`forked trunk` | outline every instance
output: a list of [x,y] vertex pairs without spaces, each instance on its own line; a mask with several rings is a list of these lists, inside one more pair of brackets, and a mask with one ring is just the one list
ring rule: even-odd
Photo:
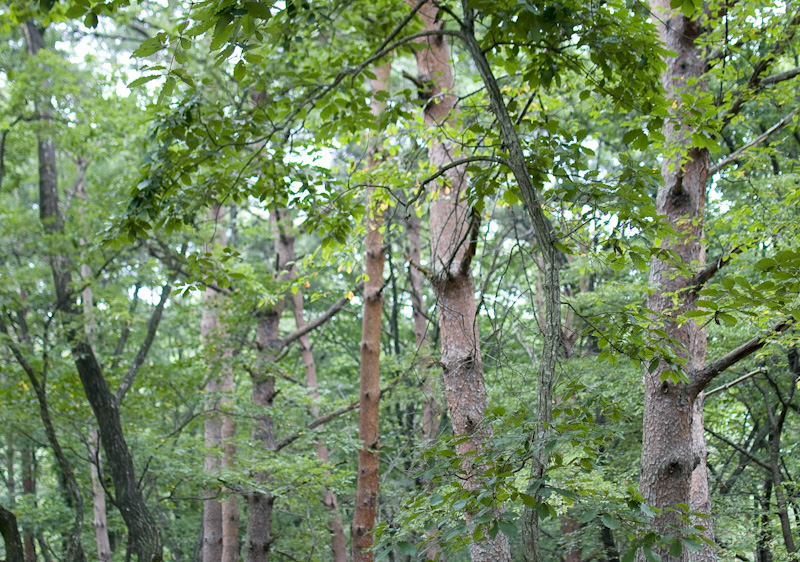
[[[487,467],[482,463],[474,463],[473,459],[480,456],[492,434],[492,428],[483,424],[487,402],[479,333],[476,315],[475,287],[471,267],[477,241],[478,219],[467,205],[466,166],[456,166],[447,171],[438,184],[430,213],[431,247],[433,279],[441,338],[441,355],[445,392],[453,434],[465,438],[455,447],[463,469],[462,484],[466,490],[475,491],[482,487],[480,475]],[[425,124],[433,129],[452,125],[457,109],[450,49],[445,37],[436,35],[420,40],[425,49],[415,50],[419,80],[426,85],[424,89],[429,101],[424,110]],[[508,539],[501,531],[493,539],[487,536],[482,540],[469,543],[472,562],[505,562],[511,559]],[[436,170],[457,160],[455,144],[433,140],[429,146],[429,160]],[[432,3],[427,3],[418,10],[425,29],[432,31],[441,29],[442,22],[437,19],[438,8]],[[474,521],[469,510],[465,515],[468,525]]]

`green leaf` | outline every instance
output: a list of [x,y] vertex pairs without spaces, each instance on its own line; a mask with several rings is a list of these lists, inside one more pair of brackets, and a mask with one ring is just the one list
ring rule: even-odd
[[161,77],[161,75],[156,74],[152,75],[143,76],[127,84],[127,87],[131,89],[142,85]]
[[677,557],[681,555],[683,548],[682,542],[678,539],[672,541],[669,552],[670,556]]
[[246,74],[246,67],[243,60],[239,60],[234,68],[233,74],[234,78],[237,82],[241,82],[244,78]]
[[399,541],[396,546],[397,551],[401,554],[412,556],[416,556],[416,549],[415,545],[406,541]]
[[661,562],[661,556],[652,550],[651,546],[643,546],[642,548],[646,559],[650,562]]
[[94,28],[97,26],[98,22],[97,14],[93,12],[89,12],[86,16],[84,20],[84,25],[89,28]]
[[608,528],[612,530],[615,530],[619,528],[620,524],[618,520],[607,513],[603,513],[600,517],[603,524]]
[[252,1],[250,2],[245,2],[244,7],[248,14],[254,18],[267,20],[272,17],[271,9],[271,5],[265,2],[258,2]]
[[163,48],[163,43],[159,37],[154,37],[144,41],[132,54],[133,57],[141,58],[149,56],[159,51]]

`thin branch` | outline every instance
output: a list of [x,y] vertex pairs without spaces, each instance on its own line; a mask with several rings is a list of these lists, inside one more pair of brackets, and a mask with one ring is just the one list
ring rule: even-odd
[[359,400],[356,400],[344,407],[317,418],[306,424],[305,428],[286,437],[277,443],[274,450],[276,452],[289,445],[304,435],[309,431],[334,419],[346,413],[359,407]]
[[162,289],[161,298],[148,323],[148,330],[145,338],[142,343],[136,356],[130,365],[126,374],[120,385],[116,394],[116,400],[118,405],[122,403],[126,394],[131,387],[137,374],[144,362],[149,352],[151,346],[153,342],[161,320],[165,306],[171,292],[176,273],[173,273]]
[[753,376],[760,373],[765,372],[765,370],[763,367],[759,367],[759,368],[744,375],[734,380],[724,384],[712,390],[705,393],[705,399],[719,392],[723,392],[736,385],[747,380]]
[[693,396],[697,396],[714,378],[728,368],[764,347],[770,337],[781,333],[792,327],[796,320],[792,318],[775,325],[760,335],[755,337],[702,368],[692,373],[690,377],[690,392]]
[[734,162],[745,152],[751,148],[758,145],[764,141],[777,131],[784,127],[794,119],[800,112],[800,107],[798,107],[762,134],[735,151],[709,169],[709,175],[712,176]]
[[705,284],[707,282],[723,267],[729,264],[732,258],[746,249],[747,248],[741,246],[733,249],[726,255],[721,256],[701,270],[694,276],[691,282],[694,287],[691,292],[695,294],[699,292]]
[[[326,311],[310,322],[281,339],[277,347],[279,349],[283,348],[324,324],[334,316],[349,303],[348,297],[341,297]],[[356,287],[356,291],[364,284],[360,282]]]
[[760,81],[761,85],[772,85],[795,78],[796,76],[800,75],[800,67],[796,67],[790,70],[766,77]]
[[733,442],[721,435],[706,427],[705,431],[717,439],[735,449],[743,455],[762,468],[771,473],[771,467],[766,463],[755,456],[749,451],[743,447]]

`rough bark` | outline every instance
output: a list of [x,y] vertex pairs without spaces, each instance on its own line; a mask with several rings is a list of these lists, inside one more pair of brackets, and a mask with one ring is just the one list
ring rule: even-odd
[[772,562],[773,558],[771,549],[772,537],[772,531],[770,513],[770,504],[772,493],[772,481],[769,477],[764,480],[761,494],[754,497],[755,511],[759,514],[755,522],[756,532],[756,541],[754,557],[754,562]]
[[6,553],[6,558],[5,562],[25,562],[23,545],[20,536],[16,518],[12,512],[0,506],[0,535],[2,535],[5,543]]
[[[58,312],[62,315],[63,325],[75,364],[86,395],[100,428],[100,435],[114,484],[117,505],[128,528],[134,550],[141,562],[160,562],[162,558],[162,543],[159,529],[147,507],[138,486],[132,458],[122,429],[118,402],[108,386],[99,363],[83,331],[77,329],[72,321],[80,316],[71,289],[72,277],[69,256],[52,253],[49,257],[58,306]],[[40,132],[37,136],[39,163],[39,198],[40,220],[47,235],[60,235],[64,234],[63,219],[59,211],[55,143],[46,133]],[[34,55],[44,47],[43,30],[29,21],[23,28],[30,55]],[[45,96],[35,103],[43,122],[48,123],[52,110]]]
[[[702,31],[700,23],[670,9],[669,0],[650,0],[651,9],[659,16],[658,30],[661,42],[676,55],[667,58],[662,80],[668,101],[675,101],[670,117],[664,127],[666,145],[675,148],[675,155],[663,158],[662,171],[663,183],[659,186],[656,202],[657,214],[666,216],[666,221],[680,232],[680,236],[665,239],[661,246],[672,251],[687,266],[706,263],[703,221],[709,162],[708,150],[691,147],[683,122],[681,96],[691,81],[701,79],[705,65],[695,41]],[[692,504],[692,477],[695,473],[695,490],[707,490],[707,483],[699,483],[706,475],[704,468],[694,472],[701,462],[695,451],[705,449],[702,429],[692,427],[696,395],[703,388],[695,389],[690,385],[661,380],[668,367],[662,360],[657,367],[644,373],[645,387],[640,490],[647,503],[666,510],[655,519],[656,528],[664,534],[671,534],[670,525],[680,526],[676,504]],[[692,289],[692,278],[677,274],[675,266],[657,259],[652,259],[649,284],[653,290],[648,299],[648,306],[656,316],[664,319],[664,328],[670,338],[675,341],[673,352],[686,359],[685,371],[690,374],[702,369],[706,353],[706,334],[703,327],[691,320],[680,325],[672,319],[693,307],[696,294]],[[665,547],[657,550],[664,562],[690,560],[689,549],[684,549],[680,556],[672,556]],[[716,560],[715,550],[704,547],[697,560]],[[703,88],[703,82],[699,80],[692,88]],[[640,550],[636,559],[643,562],[644,554]],[[677,293],[679,302],[676,307],[672,298]],[[704,520],[704,526],[711,527],[711,520]],[[702,424],[702,415],[695,421]],[[699,442],[694,444],[694,435]]]
[[[480,458],[492,433],[491,427],[483,424],[487,402],[475,298],[475,289],[471,266],[477,240],[478,219],[467,205],[466,166],[451,166],[434,188],[436,192],[430,213],[431,247],[433,279],[441,338],[441,357],[446,397],[453,433],[464,438],[456,447],[464,473],[462,480],[465,489],[475,491],[481,488],[480,473],[487,468],[483,462],[473,462],[476,457]],[[425,49],[415,50],[419,81],[428,86],[425,91],[428,101],[424,111],[425,124],[432,128],[451,126],[457,110],[450,51],[446,36],[440,35],[419,39]],[[472,562],[499,562],[511,560],[508,538],[500,531],[495,537],[469,543]],[[456,160],[453,143],[434,140],[429,145],[429,160],[435,169],[442,169]],[[433,3],[426,3],[418,9],[425,31],[440,30],[443,23],[437,19],[438,9]],[[472,514],[465,513],[468,524],[472,522]]]
[[[382,235],[380,229],[383,224],[383,215],[376,197],[375,187],[370,187],[367,194],[367,206],[365,253],[365,273],[368,278],[365,283],[360,352],[360,382],[359,439],[362,444],[358,457],[356,493],[352,530],[352,562],[372,562],[373,531],[377,506],[379,483],[379,426],[381,325],[383,308],[383,273],[385,258]],[[388,87],[391,65],[387,64],[372,69],[376,76],[371,82],[373,93],[385,91]],[[383,111],[384,105],[372,98],[372,112],[377,117]],[[371,147],[370,166],[374,166],[376,149]]]
[[[342,520],[338,507],[338,499],[333,489],[327,489],[324,495],[323,502],[329,512],[328,528],[331,536],[331,549],[333,557],[333,562],[347,562],[347,549]],[[319,402],[319,388],[316,364],[311,346],[311,341],[308,333],[304,333],[298,340],[305,371],[306,385],[313,399],[310,409],[313,418],[318,418],[320,414]],[[295,320],[296,328],[301,331],[305,326],[303,291],[299,290],[292,295],[293,313]],[[315,448],[318,457],[323,463],[328,464],[330,460],[328,447],[322,439],[316,439]],[[288,246],[287,251],[291,261],[294,261],[294,238],[286,235],[285,239]],[[293,264],[290,269],[290,275],[295,278],[295,269]]]
[[[690,508],[692,512],[701,514],[707,517],[692,516],[693,524],[705,527],[702,535],[713,544],[715,540],[713,525],[707,523],[711,521],[712,509],[711,496],[709,487],[707,458],[708,452],[704,435],[704,393],[700,394],[694,401],[692,416],[692,441],[694,460],[697,464],[691,474],[690,489]],[[715,549],[706,543],[700,551],[690,553],[690,560],[694,562],[715,562],[717,558]]]

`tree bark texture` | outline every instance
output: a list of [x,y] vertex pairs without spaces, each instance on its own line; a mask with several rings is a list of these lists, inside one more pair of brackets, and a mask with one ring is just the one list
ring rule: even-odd
[[[487,404],[475,298],[475,289],[471,266],[477,242],[478,218],[467,205],[466,166],[456,166],[447,171],[437,186],[430,213],[431,247],[433,279],[441,338],[441,355],[446,399],[454,436],[468,437],[456,445],[456,452],[462,460],[464,489],[474,491],[481,488],[480,473],[487,468],[483,462],[474,463],[476,456],[480,458],[492,433],[491,427],[482,424]],[[426,48],[415,51],[419,80],[428,85],[429,101],[424,110],[425,124],[432,128],[452,126],[457,111],[450,51],[446,36],[430,36],[419,41]],[[469,543],[472,562],[503,562],[511,559],[510,547],[507,536],[500,532],[495,537]],[[429,160],[436,170],[456,160],[453,143],[434,140],[429,145]],[[438,8],[432,3],[427,3],[418,10],[425,29],[431,31],[441,29],[442,23],[438,18]],[[473,521],[470,512],[465,514],[468,524]]]
[[[282,306],[277,304],[275,308],[261,312],[258,321],[256,340],[261,356],[257,370],[253,372],[251,399],[254,405],[262,407],[266,413],[272,408],[275,392],[275,379],[271,371],[275,358],[275,354],[280,345],[279,330],[278,332]],[[272,541],[271,529],[274,498],[268,490],[270,477],[262,471],[255,473],[255,479],[262,491],[253,491],[248,494],[248,518],[246,552],[246,562],[267,562]],[[261,446],[266,454],[275,450],[276,445],[272,415],[265,413],[257,416],[256,424],[253,430],[253,440]]]
[[[160,562],[162,558],[162,543],[159,529],[147,507],[138,486],[132,458],[123,433],[118,404],[103,375],[101,367],[82,329],[77,329],[72,321],[80,316],[71,291],[72,276],[69,256],[52,253],[49,257],[58,306],[73,358],[86,395],[99,425],[100,435],[114,484],[117,505],[128,528],[135,551],[141,562]],[[46,234],[51,235],[64,235],[63,219],[59,211],[55,143],[43,131],[37,135],[39,162],[39,196],[40,218]],[[29,52],[33,57],[44,46],[43,30],[29,21],[23,28]],[[42,123],[47,124],[52,111],[46,96],[36,102],[37,110],[42,117]]]
[[[689,267],[706,262],[703,221],[709,161],[708,150],[691,147],[683,116],[690,108],[681,107],[681,94],[688,89],[690,80],[701,80],[705,65],[695,41],[702,31],[700,23],[670,9],[669,0],[650,0],[650,7],[659,18],[657,24],[660,38],[666,48],[676,54],[667,58],[662,80],[668,101],[674,105],[664,127],[665,145],[675,149],[675,155],[665,157],[662,166],[663,183],[658,188],[656,209],[681,235],[662,242],[662,247],[671,250]],[[707,498],[692,501],[692,488],[701,493],[708,488],[705,466],[697,452],[705,450],[701,412],[694,413],[698,389],[694,384],[673,383],[661,378],[669,366],[661,360],[655,369],[644,373],[645,388],[640,490],[647,503],[656,507],[677,509],[677,504],[702,504],[704,510],[710,511]],[[685,370],[690,377],[704,366],[706,352],[706,334],[704,328],[691,320],[679,325],[673,318],[693,308],[696,297],[691,278],[677,273],[675,266],[654,258],[651,263],[649,309],[664,321],[664,329],[673,341],[673,352],[687,360]],[[657,550],[664,562],[695,560],[716,560],[714,548],[707,548],[695,559],[685,547],[680,556],[670,556],[668,548]],[[671,534],[670,525],[680,526],[677,511],[667,510],[655,519],[656,528],[663,534]],[[705,83],[700,81],[690,88],[703,88]],[[644,554],[640,550],[636,559],[643,562]],[[711,520],[704,520],[703,525],[711,528]],[[673,300],[675,294],[678,298],[676,307]]]
[[[34,450],[30,445],[26,445],[21,449],[22,465],[22,476],[23,494],[29,495],[32,499],[30,505],[35,505],[36,483],[36,462]],[[25,562],[36,562],[36,553],[33,530],[28,527],[23,529],[23,543],[25,554]]]
[[[365,253],[365,272],[368,278],[365,283],[360,354],[359,440],[363,443],[358,456],[356,495],[351,535],[353,562],[371,562],[373,558],[372,546],[379,487],[379,412],[380,390],[380,348],[382,327],[383,297],[383,273],[385,258],[381,228],[383,224],[383,214],[376,196],[375,187],[371,186],[367,194],[367,205]],[[373,94],[388,90],[391,63],[373,68],[376,78],[370,81]],[[373,113],[377,118],[386,106],[373,98],[371,105]],[[370,167],[374,167],[377,148],[370,147]]]
[[0,534],[4,538],[6,553],[6,562],[25,562],[23,545],[21,540],[16,517],[12,512],[0,506]]

